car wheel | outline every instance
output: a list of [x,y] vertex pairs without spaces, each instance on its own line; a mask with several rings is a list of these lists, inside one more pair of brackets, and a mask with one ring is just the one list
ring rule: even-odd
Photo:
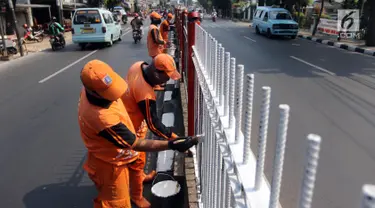
[[86,44],[84,43],[80,43],[79,45],[82,51],[83,50],[84,50],[86,46]]
[[267,36],[268,38],[272,38],[272,34],[270,29],[268,27],[267,32]]
[[260,31],[257,25],[255,29],[256,30],[256,34],[260,34]]
[[54,44],[52,44],[52,50],[55,51],[56,51],[56,48]]

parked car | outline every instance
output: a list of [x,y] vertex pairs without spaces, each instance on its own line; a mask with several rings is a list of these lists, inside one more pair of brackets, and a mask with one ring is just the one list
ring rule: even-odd
[[76,10],[73,18],[72,31],[72,39],[73,43],[78,44],[83,50],[88,43],[104,43],[108,45],[108,46],[112,46],[113,42],[121,40],[122,32],[121,27],[119,21],[114,19],[114,15],[109,11],[104,9],[96,8],[81,8]]
[[266,7],[258,7],[254,15],[253,22],[253,26],[257,34],[266,34],[270,38],[273,36],[289,36],[293,39],[297,38],[298,30],[298,23],[294,21],[291,15],[288,10],[282,8]]

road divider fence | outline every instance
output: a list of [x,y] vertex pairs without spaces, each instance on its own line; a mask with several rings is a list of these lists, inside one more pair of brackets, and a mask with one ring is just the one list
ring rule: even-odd
[[[199,144],[193,151],[194,155],[199,206],[206,208],[225,208],[229,207],[254,208],[274,208],[281,207],[279,201],[282,179],[284,159],[290,112],[290,107],[286,104],[279,104],[279,119],[271,183],[270,184],[264,174],[264,166],[266,154],[268,126],[270,115],[271,94],[272,90],[270,86],[264,86],[260,89],[262,94],[259,126],[252,126],[253,114],[254,95],[256,78],[254,74],[245,74],[245,66],[237,63],[236,59],[210,34],[185,13],[177,9],[175,15],[177,46],[177,54],[179,62],[179,69],[183,76],[183,81],[186,86],[188,98],[188,135],[204,135],[204,142]],[[319,153],[322,140],[320,136],[315,134],[308,134],[306,140],[306,149],[300,150],[306,152],[304,167],[303,179],[297,206],[301,208],[312,208],[312,202],[316,175],[318,168]],[[375,185],[363,185],[361,208],[375,208]],[[259,128],[259,134],[257,140],[257,155],[251,150],[250,145],[255,140],[251,137],[253,128]]]

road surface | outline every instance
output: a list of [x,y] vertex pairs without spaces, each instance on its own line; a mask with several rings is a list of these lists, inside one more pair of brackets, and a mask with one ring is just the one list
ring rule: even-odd
[[99,49],[91,48],[81,51],[77,45],[69,45],[63,50],[54,52],[49,50],[17,60],[0,64],[0,122],[2,126],[0,133],[0,163],[1,167],[0,188],[2,207],[17,208],[63,208],[74,207],[85,208],[92,207],[92,200],[96,194],[95,188],[82,169],[86,150],[80,138],[77,120],[77,107],[81,84],[79,75],[84,64],[93,59],[99,59],[111,65],[120,75],[125,76],[128,69],[134,62],[141,60],[151,61],[148,57],[144,38],[141,44],[134,45],[129,28],[124,28],[125,33],[121,42],[116,43],[110,48],[103,48]]
[[[204,20],[201,25],[218,40],[232,56],[236,58],[238,64],[245,64],[245,73],[255,73],[256,92],[255,99],[254,130],[258,128],[261,85],[273,87],[271,99],[272,104],[266,162],[266,175],[270,182],[278,117],[278,104],[289,104],[291,108],[291,113],[284,167],[281,197],[281,203],[284,208],[297,207],[301,181],[306,143],[305,138],[308,133],[315,133],[322,136],[322,144],[315,191],[312,207],[317,208],[351,208],[360,206],[361,186],[366,183],[375,183],[375,141],[374,137],[375,121],[375,58],[360,54],[301,39],[292,40],[279,38],[271,39],[255,34],[254,30],[250,28],[248,23],[235,23],[223,20],[219,20],[215,23],[210,20]],[[256,146],[257,130],[252,135],[252,148],[256,153]]]

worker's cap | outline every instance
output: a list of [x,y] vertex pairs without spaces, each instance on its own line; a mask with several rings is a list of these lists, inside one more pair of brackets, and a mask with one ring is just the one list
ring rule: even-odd
[[110,101],[114,101],[120,98],[126,91],[128,87],[124,79],[119,76],[109,65],[99,60],[92,60],[87,63],[83,68],[80,75],[82,83],[88,90],[94,91],[104,98]]
[[168,18],[172,19],[173,17],[173,16],[170,12],[168,15]]
[[175,62],[172,56],[171,56],[167,54],[163,53],[158,55],[154,58],[154,65],[158,70],[163,71],[172,79],[174,80],[178,80],[182,77],[181,76],[178,71],[177,71]]
[[150,14],[150,16],[151,18],[156,19],[161,19],[161,15],[154,11]]

